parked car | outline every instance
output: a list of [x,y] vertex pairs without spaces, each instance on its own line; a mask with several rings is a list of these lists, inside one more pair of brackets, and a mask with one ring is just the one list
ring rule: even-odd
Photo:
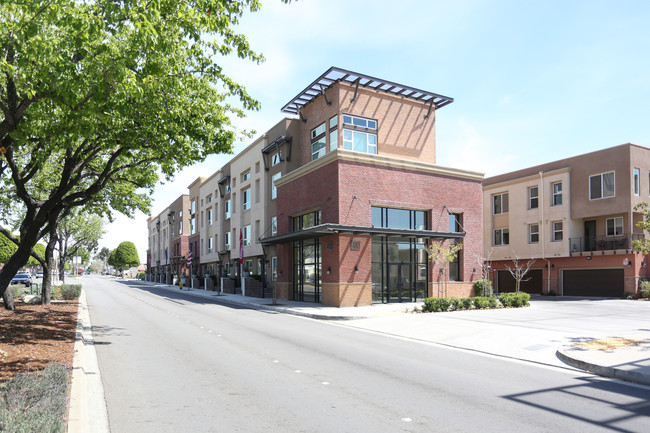
[[36,274],[36,278],[38,279],[42,279],[43,277],[43,272],[37,272]]
[[11,284],[23,284],[28,287],[31,286],[31,278],[29,274],[27,273],[17,273],[11,281]]

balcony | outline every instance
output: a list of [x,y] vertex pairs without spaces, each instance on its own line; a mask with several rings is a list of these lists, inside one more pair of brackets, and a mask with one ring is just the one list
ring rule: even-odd
[[570,238],[570,256],[583,255],[583,253],[588,253],[601,252],[601,254],[605,254],[607,252],[625,251],[625,253],[629,253],[632,249],[632,242],[635,240],[639,240],[644,238],[644,234],[625,234],[618,236],[602,236],[586,237]]

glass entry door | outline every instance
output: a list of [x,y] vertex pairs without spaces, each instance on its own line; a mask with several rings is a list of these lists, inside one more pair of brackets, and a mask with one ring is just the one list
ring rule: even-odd
[[388,263],[388,302],[409,302],[415,298],[413,291],[412,265],[409,263]]

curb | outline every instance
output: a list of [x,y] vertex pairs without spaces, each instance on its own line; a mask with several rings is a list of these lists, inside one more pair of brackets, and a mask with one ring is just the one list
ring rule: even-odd
[[67,433],[106,433],[110,432],[103,385],[101,377],[92,333],[92,329],[84,289],[79,298],[78,319],[75,339],[73,365],[68,416]]
[[650,386],[650,376],[636,372],[613,367],[604,366],[588,362],[571,356],[566,352],[571,349],[562,347],[556,351],[556,356],[565,363],[574,367],[600,376],[607,377],[629,382]]

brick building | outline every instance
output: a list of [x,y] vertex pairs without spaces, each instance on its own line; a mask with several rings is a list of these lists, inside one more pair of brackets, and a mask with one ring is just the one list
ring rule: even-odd
[[[195,221],[196,233],[191,234],[191,242],[201,260],[197,277],[216,274],[215,286],[242,282],[242,294],[268,296],[273,288],[279,298],[341,306],[369,305],[374,302],[411,302],[429,296],[469,296],[473,280],[478,278],[476,258],[482,256],[482,175],[476,172],[439,166],[436,162],[435,120],[437,110],[452,102],[451,98],[338,68],[330,68],[284,106],[283,111],[297,117],[282,120],[207,179],[199,178],[190,187],[190,201],[200,219]],[[455,262],[433,267],[424,249],[432,242],[463,242],[463,249]],[[267,291],[246,291],[248,275],[259,274]]]

